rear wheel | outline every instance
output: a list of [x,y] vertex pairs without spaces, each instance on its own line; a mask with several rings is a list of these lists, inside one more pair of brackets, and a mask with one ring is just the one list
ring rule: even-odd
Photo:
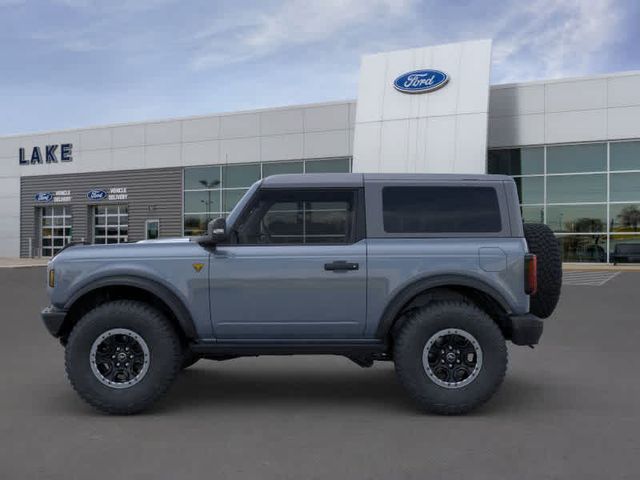
[[507,361],[506,343],[499,328],[487,314],[474,305],[461,301],[436,302],[415,311],[399,330],[394,343],[394,358],[396,370],[401,383],[422,409],[439,414],[462,414],[474,409],[488,400],[502,383],[506,371]]
[[530,312],[540,318],[547,318],[553,313],[560,297],[562,281],[562,267],[560,250],[558,241],[549,227],[543,224],[524,224],[524,234],[530,252],[537,256],[537,292],[530,297]]
[[159,311],[141,301],[119,300],[100,305],[83,316],[73,328],[66,345],[65,360],[67,375],[74,389],[88,403],[102,412],[118,414],[134,414],[147,408],[169,389],[182,363],[182,350],[178,336],[169,320]]

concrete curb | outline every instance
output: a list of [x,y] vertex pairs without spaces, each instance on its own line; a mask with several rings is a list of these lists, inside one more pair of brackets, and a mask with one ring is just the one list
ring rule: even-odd
[[0,257],[0,268],[17,268],[38,267],[42,267],[47,265],[49,259],[36,258],[38,259],[24,258],[14,258]]

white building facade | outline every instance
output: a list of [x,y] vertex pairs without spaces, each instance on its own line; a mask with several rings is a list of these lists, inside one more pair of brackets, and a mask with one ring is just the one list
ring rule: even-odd
[[0,137],[0,257],[50,256],[70,241],[113,243],[201,233],[209,219],[228,213],[252,182],[271,174],[346,171],[379,172],[506,173],[516,178],[525,222],[545,222],[556,232],[566,262],[613,262],[619,244],[640,243],[640,72],[505,85],[489,85],[491,41],[484,40],[363,56],[357,100],[285,107],[264,110]]

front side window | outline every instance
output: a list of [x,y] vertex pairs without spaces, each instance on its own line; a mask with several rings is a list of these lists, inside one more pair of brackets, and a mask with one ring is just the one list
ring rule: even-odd
[[317,190],[282,191],[261,191],[248,212],[235,230],[238,244],[344,244],[351,243],[354,225],[355,192],[351,190]]
[[426,186],[424,187],[383,187],[383,210],[384,230],[388,233],[478,233],[500,232],[502,228],[500,211],[496,191],[493,187]]

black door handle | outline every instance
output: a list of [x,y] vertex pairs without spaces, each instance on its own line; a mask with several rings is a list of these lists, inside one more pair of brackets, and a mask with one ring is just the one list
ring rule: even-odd
[[358,270],[359,268],[359,263],[354,263],[343,261],[335,261],[333,262],[324,264],[324,269],[327,271],[331,271],[342,272]]

